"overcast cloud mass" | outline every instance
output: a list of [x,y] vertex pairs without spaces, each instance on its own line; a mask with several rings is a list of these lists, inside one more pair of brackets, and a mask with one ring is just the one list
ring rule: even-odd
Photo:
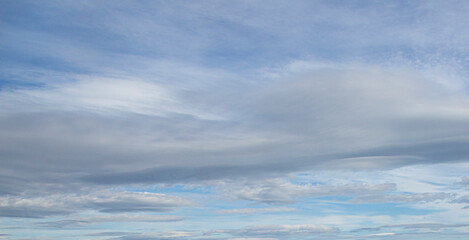
[[466,239],[469,234],[469,55],[469,2],[463,1],[117,1],[56,1],[0,0],[0,239],[82,239],[105,240],[168,239],[206,240],[355,239]]

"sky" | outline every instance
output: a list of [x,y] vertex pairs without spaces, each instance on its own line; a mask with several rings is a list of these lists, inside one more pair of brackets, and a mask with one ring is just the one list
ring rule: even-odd
[[129,1],[54,1],[0,0],[0,239],[175,240],[340,240],[467,239],[469,232],[469,27],[467,1],[312,1],[240,1]]

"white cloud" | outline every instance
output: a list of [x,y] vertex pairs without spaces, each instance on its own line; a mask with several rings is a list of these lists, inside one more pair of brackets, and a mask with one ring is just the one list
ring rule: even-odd
[[219,186],[227,197],[273,204],[282,204],[296,202],[298,198],[305,197],[311,198],[314,197],[337,196],[348,196],[363,195],[373,193],[377,193],[384,194],[384,193],[395,189],[395,185],[391,183],[377,184],[376,185],[363,183],[358,184],[340,185],[317,185],[309,183],[305,184],[294,184],[282,179],[267,179],[269,180],[257,181],[224,183]]
[[392,236],[397,234],[395,233],[379,233],[375,234],[371,234],[359,236],[362,237],[377,237]]
[[[273,204],[286,204],[309,199],[325,197],[344,197],[347,199],[342,201],[355,204],[380,203],[422,204],[432,202],[446,202],[450,201],[460,194],[457,190],[445,189],[449,192],[442,191],[430,192],[403,192],[396,188],[396,184],[388,182],[376,182],[374,178],[363,178],[352,181],[340,181],[340,177],[335,179],[339,183],[329,182],[318,184],[312,184],[308,180],[294,179],[265,179],[261,181],[246,181],[248,182],[236,181],[232,182],[228,181],[223,182],[219,181],[217,183],[221,192],[228,198]],[[234,212],[250,211],[252,209],[235,209]],[[328,174],[337,174],[341,172],[331,172]],[[411,184],[414,181],[408,180]],[[230,212],[230,210],[223,210],[225,211]],[[366,172],[362,174],[366,176]]]
[[127,240],[137,240],[152,239],[156,240],[165,239],[174,239],[189,238],[195,235],[194,234],[193,232],[185,231],[162,231],[160,232],[149,232],[134,234],[129,234],[118,238],[116,239]]
[[106,115],[115,115],[121,113],[130,113],[154,116],[166,116],[169,114],[185,114],[204,119],[212,119],[221,118],[209,113],[204,113],[195,109],[185,106],[172,94],[170,90],[153,81],[148,81],[135,78],[111,78],[80,76],[72,76],[74,79],[64,83],[52,83],[43,88],[19,89],[12,89],[8,91],[4,91],[0,93],[0,99],[5,99],[2,103],[4,109],[15,112],[18,106],[21,105],[21,112],[68,111],[80,111],[91,112]]
[[221,210],[217,211],[217,213],[222,214],[257,214],[268,213],[285,212],[294,211],[298,209],[287,207],[273,207],[271,208],[251,208],[233,209],[229,209]]

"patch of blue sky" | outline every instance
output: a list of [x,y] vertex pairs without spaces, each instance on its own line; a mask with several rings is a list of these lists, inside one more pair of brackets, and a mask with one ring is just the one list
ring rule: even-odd
[[1,75],[3,74],[0,74],[0,90],[6,90],[17,89],[22,88],[20,89],[29,88],[27,89],[44,87],[46,85],[43,83],[32,81],[33,82],[25,81],[23,80],[25,79],[16,79],[15,77],[11,77],[7,76],[3,77]]
[[392,216],[405,215],[413,216],[426,215],[438,212],[442,212],[443,210],[418,209],[396,203],[369,203],[367,204],[337,204],[337,206],[345,212],[352,214],[384,215]]
[[[17,12],[5,14],[1,19],[20,28],[32,29],[64,41],[71,47],[75,45],[95,52],[136,55],[157,58],[191,60],[210,67],[222,67],[226,69],[256,68],[260,65],[269,66],[295,59],[305,59],[312,58],[316,60],[353,61],[355,56],[366,56],[367,61],[374,62],[378,59],[384,62],[397,53],[405,53],[407,58],[415,58],[411,52],[416,52],[406,43],[394,43],[387,41],[379,41],[371,46],[369,41],[353,42],[362,38],[348,38],[347,34],[351,28],[340,21],[317,20],[305,12],[299,18],[309,23],[304,25],[293,19],[285,19],[277,26],[273,26],[263,29],[265,19],[259,19],[248,14],[246,21],[235,20],[220,16],[208,11],[204,14],[194,14],[193,9],[183,7],[181,11],[189,13],[185,16],[173,16],[170,10],[176,7],[157,3],[148,9],[136,6],[130,8],[115,22],[131,26],[132,20],[127,23],[122,20],[126,18],[134,19],[140,17],[148,22],[150,26],[139,26],[131,31],[123,26],[128,32],[119,32],[119,28],[107,18],[103,23],[111,28],[102,28],[94,23],[106,18],[98,14],[100,6],[84,10],[71,4],[64,4],[66,11],[55,12],[55,7],[46,5],[41,7],[42,11],[36,11],[35,3],[21,4],[21,8],[15,4],[6,4],[6,8],[14,8]],[[28,46],[23,43],[6,44],[16,46],[20,49],[28,49],[26,53],[16,52],[6,54],[13,60],[51,69],[77,72],[84,71],[86,67],[81,68],[72,62],[61,61],[60,56],[54,59],[54,51],[48,56],[39,50],[36,57],[33,53],[41,47]],[[263,13],[268,20],[274,22],[273,17],[280,10],[262,7],[261,9],[252,10],[252,14]],[[406,3],[400,3],[395,6],[399,11],[407,11],[408,7]],[[362,9],[362,4],[346,3],[347,7]],[[302,4],[294,4],[285,8],[296,11]],[[46,38],[37,38],[38,44],[50,40]],[[372,4],[379,8],[388,7],[383,4]],[[401,16],[415,18],[413,13]],[[358,31],[368,35],[365,28]],[[160,21],[171,27],[162,27]],[[283,29],[288,29],[285,33],[277,32]],[[317,4],[323,8],[329,4],[324,4]],[[120,9],[124,6],[115,6],[113,8]],[[367,11],[372,7],[368,6],[363,11]],[[77,17],[84,20],[76,22]],[[173,44],[182,40],[182,44]],[[102,62],[101,66],[108,64]],[[289,16],[287,11],[285,17]]]
[[[86,44],[88,48],[116,53],[133,54],[152,57],[194,57],[206,65],[227,67],[240,64],[244,67],[250,66],[255,68],[259,63],[269,65],[282,59],[293,59],[312,56],[316,58],[337,60],[339,58],[356,55],[355,44],[350,45],[340,44],[345,36],[340,33],[340,23],[313,22],[307,26],[303,26],[290,19],[283,23],[299,31],[291,31],[292,35],[287,37],[274,32],[275,28],[268,31],[263,30],[259,27],[253,27],[248,24],[231,20],[209,13],[205,16],[176,17],[166,13],[150,13],[141,9],[129,11],[125,16],[134,18],[143,11],[142,17],[162,31],[152,32],[143,25],[141,30],[134,30],[135,36],[130,32],[121,34],[114,29],[95,29],[93,22],[76,23],[76,19],[64,13],[52,13],[54,8],[39,13],[27,14],[32,11],[31,6],[26,5],[18,14],[24,14],[26,20],[18,20],[17,15],[11,20],[8,15],[3,17],[21,27],[36,28],[43,32],[53,34],[56,38],[66,39],[81,45]],[[94,19],[98,21],[101,17],[96,15],[91,8],[91,12],[68,9],[70,15],[84,19]],[[170,43],[180,39],[184,35],[194,43],[190,44],[181,44],[177,50]],[[165,22],[173,27],[169,30],[155,25],[157,20],[162,20],[164,16],[170,18]],[[373,49],[368,53],[383,53],[387,48]],[[265,13],[269,16],[277,11],[267,8]],[[252,18],[252,26],[260,19]],[[35,22],[34,26],[25,23]],[[144,38],[152,39],[151,43]],[[323,35],[329,33],[329,38]],[[136,38],[141,34],[143,38]],[[372,49],[368,45],[366,49]]]
[[[0,51],[0,54],[4,54],[8,56],[8,61],[4,62],[5,66],[6,65],[14,66],[14,68],[27,70],[27,69],[36,68],[53,71],[57,71],[65,73],[89,73],[91,72],[72,63],[67,62],[62,59],[52,56],[45,56],[41,54],[37,55],[33,55],[30,53],[13,52],[7,53],[4,51]],[[20,81],[24,81],[27,79],[21,79],[21,76],[14,77]]]

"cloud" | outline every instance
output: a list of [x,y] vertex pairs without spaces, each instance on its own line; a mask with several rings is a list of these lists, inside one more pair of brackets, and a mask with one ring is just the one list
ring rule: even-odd
[[[464,204],[469,203],[469,195],[462,195],[464,196],[460,196],[459,198],[454,199],[454,201],[452,202],[457,203],[462,203]],[[464,209],[469,209],[469,205],[464,207],[462,208]]]
[[379,231],[382,229],[386,229],[393,228],[400,229],[398,228],[413,230],[420,229],[437,230],[451,228],[467,227],[469,224],[451,224],[431,223],[408,223],[410,224],[405,224],[385,225],[374,228],[363,228],[355,230],[356,231]]
[[144,215],[140,213],[137,215],[131,215],[128,213],[117,213],[119,214],[105,215],[100,215],[89,217],[79,217],[72,220],[63,220],[43,222],[39,222],[38,225],[45,228],[50,228],[54,229],[61,228],[85,228],[90,225],[102,223],[122,222],[126,223],[137,222],[169,222],[180,221],[184,219],[184,218],[180,216],[170,215]]
[[324,225],[304,224],[298,225],[256,225],[248,226],[242,229],[231,229],[215,230],[206,234],[229,234],[234,236],[253,237],[258,237],[262,236],[269,237],[295,237],[317,235],[321,234],[334,233],[338,233],[339,229]]
[[[54,194],[47,196],[4,196],[0,198],[0,215],[6,217],[38,218],[56,215],[66,215],[81,210],[94,210],[107,213],[138,212],[167,212],[179,207],[187,206],[192,203],[188,200],[183,198],[162,194],[142,192],[117,192],[103,191],[101,192],[94,192],[86,194]],[[108,221],[116,216],[107,217]],[[88,222],[86,219],[84,220],[79,220],[79,222]],[[129,216],[128,218],[129,222],[133,218]],[[96,218],[95,220],[102,221],[103,219]],[[138,216],[133,220],[139,220]]]
[[144,171],[126,172],[107,174],[99,174],[86,176],[82,179],[86,181],[97,184],[110,185],[115,184],[138,183],[167,183],[190,182],[219,179],[225,177],[234,178],[250,174],[266,172],[267,176],[269,171],[276,171],[277,165],[265,166],[256,165],[246,166],[227,166],[187,167],[170,167],[142,170]]
[[[33,238],[43,231],[49,233],[60,227],[64,230],[49,235],[65,239],[73,228],[101,232],[103,226],[111,228],[101,236],[125,239],[185,239],[206,237],[189,230],[168,231],[172,229],[222,229],[208,238],[268,239],[347,238],[346,228],[385,226],[392,222],[414,224],[430,219],[456,224],[468,214],[460,208],[467,205],[466,187],[465,164],[469,158],[469,106],[467,72],[469,3],[458,1],[367,2],[295,1],[266,3],[244,0],[225,2],[208,1],[178,2],[119,1],[111,4],[103,1],[57,2],[11,1],[3,3],[0,12],[0,28],[2,32],[0,75],[0,213],[11,237]],[[458,238],[442,227],[422,228],[397,227],[390,238],[425,238],[427,229],[443,239]],[[314,175],[314,182],[290,177],[300,172]],[[294,204],[296,211],[286,212],[287,207],[262,207],[266,204]],[[119,189],[147,190],[155,186],[162,194],[123,191]],[[186,189],[187,184],[211,189],[202,193]],[[142,225],[158,227],[161,232],[143,233]],[[420,169],[432,165],[433,171],[408,171],[402,168]],[[233,229],[227,229],[219,219],[229,219]],[[254,222],[262,224],[267,214],[270,225],[249,226]],[[322,228],[318,225],[303,225],[304,222],[332,224]],[[198,201],[204,207],[185,210]],[[380,238],[380,232],[372,232],[367,236]],[[176,216],[163,214],[181,209]],[[337,226],[343,231],[326,233]],[[117,233],[124,226],[130,233]],[[338,176],[347,170],[348,177]],[[460,227],[454,234],[464,233]]]
[[[109,78],[96,78],[85,76],[70,76],[74,79],[66,82],[52,83],[43,88],[21,89],[8,89],[4,90],[0,97],[10,101],[2,101],[3,104],[2,109],[13,111],[18,104],[23,105],[22,111],[26,112],[57,111],[86,111],[101,114],[130,113],[154,116],[164,116],[170,114],[180,114],[193,115],[198,118],[210,118],[210,114],[196,113],[197,109],[184,109],[176,100],[169,90],[158,84],[153,81],[147,81],[136,78],[129,78],[125,79],[108,77]],[[217,116],[211,116],[213,119]]]
[[285,212],[293,211],[297,210],[295,208],[285,207],[274,207],[272,208],[251,208],[235,209],[231,209],[221,210],[217,211],[217,213],[222,214],[259,214],[266,213]]
[[135,234],[130,234],[116,238],[112,238],[114,239],[125,240],[142,240],[147,239],[151,240],[170,239],[186,239],[191,237],[195,234],[193,232],[183,231],[163,231],[161,232],[151,232]]
[[381,203],[425,203],[439,201],[451,201],[457,195],[447,192],[424,192],[420,193],[410,192],[399,192],[394,183],[377,183],[359,182],[344,184],[314,184],[306,182],[294,183],[295,179],[265,179],[261,181],[251,181],[243,182],[239,181],[231,182],[218,182],[220,190],[226,197],[233,199],[245,200],[263,203],[274,204],[284,204],[293,203],[305,198],[340,197],[345,197],[345,202],[356,204]]
[[369,195],[364,195],[356,197],[351,201],[354,203],[366,203],[382,202],[405,203],[419,203],[431,202],[439,200],[446,200],[450,199],[454,195],[450,193],[439,192],[437,193],[411,193],[391,194]]
[[463,176],[459,182],[457,182],[457,184],[467,188],[468,186],[469,188],[469,176],[465,176],[464,178]]
[[219,185],[223,189],[223,193],[228,197],[245,200],[274,204],[281,204],[292,203],[303,197],[315,197],[338,196],[348,196],[352,197],[356,195],[360,196],[365,194],[376,193],[384,194],[386,192],[395,190],[395,185],[391,183],[379,184],[374,185],[361,183],[360,184],[340,185],[332,185],[298,184],[294,184],[281,179],[271,179],[255,182],[246,182],[242,183],[238,182]]
[[[146,80],[89,77],[68,83],[55,83],[43,88],[2,91],[0,95],[14,101],[3,101],[10,106],[2,110],[0,121],[2,156],[8,163],[2,174],[17,185],[16,191],[21,192],[21,187],[28,188],[31,183],[50,182],[69,184],[96,184],[107,185],[145,183],[183,183],[228,178],[280,175],[307,169],[344,169],[367,170],[393,168],[407,165],[462,161],[469,155],[467,148],[469,130],[466,123],[469,119],[467,98],[458,92],[441,87],[436,83],[413,71],[365,70],[346,68],[313,68],[306,71],[299,69],[278,79],[270,79],[267,88],[260,88],[260,83],[242,85],[244,89],[224,90],[224,83],[217,81],[220,90],[210,98],[221,99],[227,92],[239,96],[227,102],[217,102],[216,111],[206,112],[210,104],[208,100],[190,101],[182,86],[177,89]],[[201,97],[210,96],[201,90],[192,90]],[[209,116],[223,116],[223,118],[213,118]]]
[[378,237],[393,236],[397,234],[395,233],[379,233],[375,234],[371,234],[359,236],[362,237]]
[[120,236],[127,235],[130,233],[126,232],[97,232],[99,233],[94,233],[88,234],[85,236]]

